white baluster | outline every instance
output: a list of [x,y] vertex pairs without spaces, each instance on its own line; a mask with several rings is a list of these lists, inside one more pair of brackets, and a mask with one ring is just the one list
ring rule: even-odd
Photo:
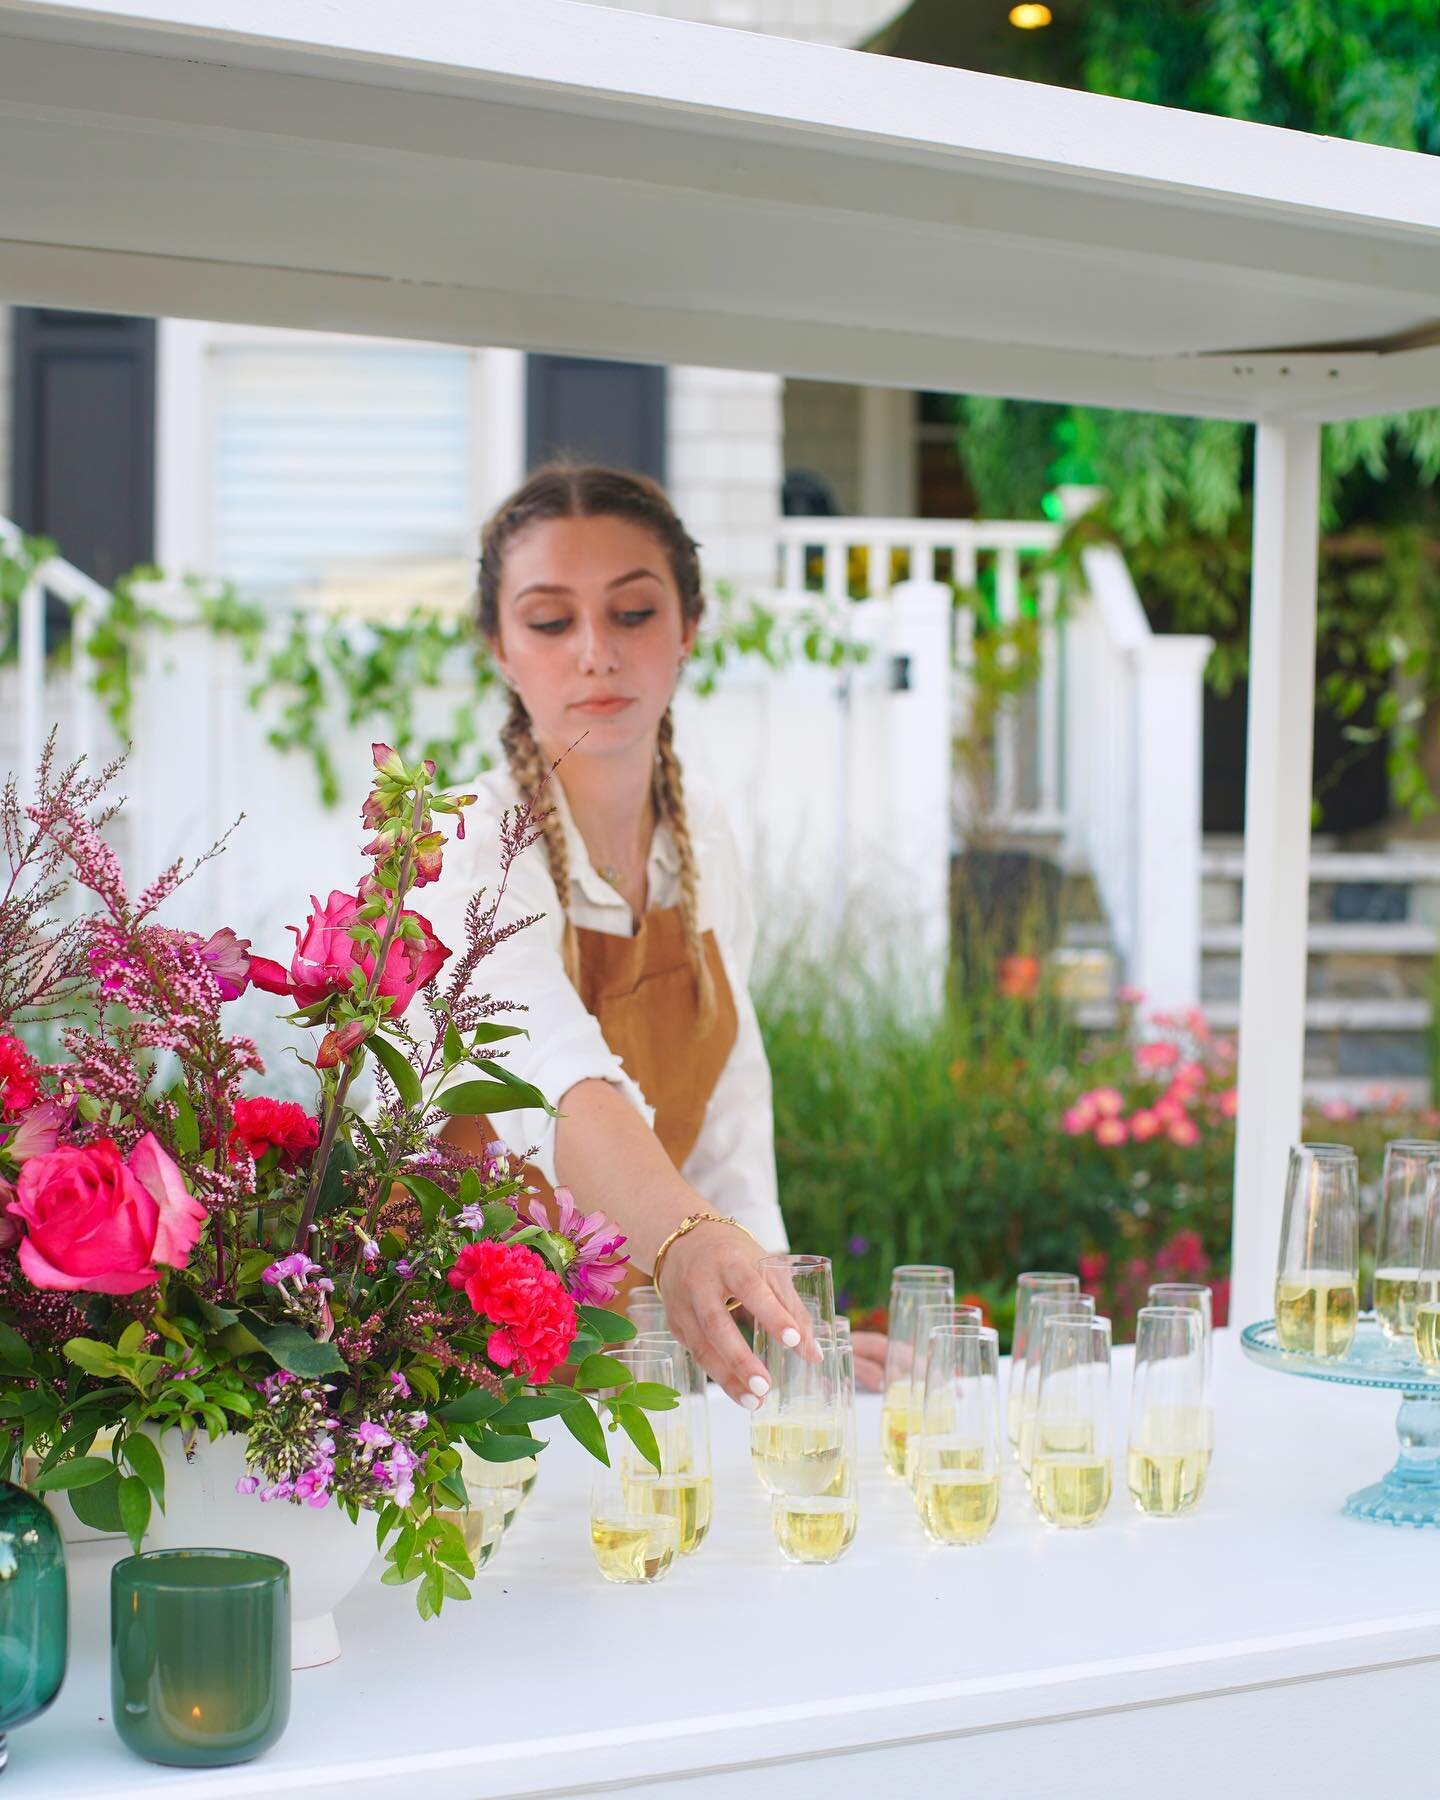
[[1061,678],[1059,634],[1056,621],[1059,595],[1058,577],[1053,571],[1040,576],[1038,597],[1040,628],[1039,632],[1038,753],[1038,808],[1048,822],[1056,819],[1060,810],[1060,737]]
[[[995,810],[999,818],[1007,824],[1012,823],[1016,809],[1017,767],[1017,726],[1014,704],[1008,700],[999,708],[996,723],[995,766]],[[1013,628],[1019,617],[1019,577],[1018,554],[1012,546],[1004,545],[998,552],[996,585],[997,619],[1002,631]],[[1014,662],[1013,649],[1005,649],[1000,660],[1007,666]]]
[[36,571],[21,592],[18,605],[18,662],[19,706],[16,777],[22,801],[34,797],[34,778],[44,739],[45,621],[45,589],[41,571]]

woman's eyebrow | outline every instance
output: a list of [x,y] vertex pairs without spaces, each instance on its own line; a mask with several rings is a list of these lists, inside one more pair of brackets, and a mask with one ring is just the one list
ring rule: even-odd
[[[562,584],[535,582],[525,585],[514,597],[514,604],[532,594],[556,596],[569,596],[575,591]],[[653,570],[641,567],[633,570],[608,583],[605,591],[612,591],[629,583],[641,579],[663,580],[661,576]]]

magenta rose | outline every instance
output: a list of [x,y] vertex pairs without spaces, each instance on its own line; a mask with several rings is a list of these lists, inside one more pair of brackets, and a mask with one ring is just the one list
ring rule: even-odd
[[[324,906],[312,895],[313,910],[304,928],[290,926],[298,941],[288,969],[271,959],[251,956],[250,973],[254,985],[269,992],[291,996],[303,1008],[332,994],[349,990],[351,969],[358,966],[368,979],[374,967],[374,953],[348,936],[363,904],[357,895],[332,890]],[[401,918],[414,922],[424,935],[420,944],[396,937],[388,953],[376,991],[393,999],[390,1016],[399,1017],[420,989],[432,979],[452,952],[435,937],[429,921],[416,912],[405,911]]]
[[124,1160],[113,1140],[103,1139],[84,1147],[64,1146],[25,1162],[16,1182],[17,1196],[8,1207],[9,1219],[24,1226],[18,1254],[22,1270],[35,1287],[125,1295],[149,1286],[159,1278],[158,1265],[184,1267],[206,1221],[206,1210],[185,1188],[178,1168],[152,1134],[146,1134]]

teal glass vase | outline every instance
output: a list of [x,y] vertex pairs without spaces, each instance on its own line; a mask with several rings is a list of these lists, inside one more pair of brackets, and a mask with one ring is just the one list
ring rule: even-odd
[[66,1668],[68,1643],[66,1567],[60,1529],[42,1501],[16,1485],[0,1481],[0,1769],[7,1757],[6,1733],[42,1713],[58,1695]]

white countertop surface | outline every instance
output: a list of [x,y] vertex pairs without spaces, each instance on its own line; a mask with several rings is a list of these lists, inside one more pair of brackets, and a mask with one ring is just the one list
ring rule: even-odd
[[[1035,1518],[1010,1468],[995,1533],[976,1550],[930,1546],[903,1492],[878,1465],[878,1400],[863,1397],[860,1535],[840,1564],[812,1569],[784,1564],[769,1538],[767,1504],[749,1469],[746,1416],[713,1391],[716,1520],[705,1546],[652,1588],[613,1587],[599,1577],[588,1550],[586,1457],[556,1430],[534,1494],[468,1603],[422,1625],[410,1589],[384,1589],[371,1577],[337,1614],[345,1653],[335,1665],[295,1674],[291,1722],[282,1743],[255,1763],[213,1771],[162,1770],[127,1753],[109,1724],[105,1545],[72,1550],[72,1661],[64,1690],[48,1715],[11,1735],[7,1800],[153,1795],[458,1796],[560,1795],[690,1778],[700,1791],[778,1763],[929,1740],[978,1741],[981,1734],[1354,1673],[1393,1670],[1440,1656],[1440,1535],[1352,1522],[1339,1509],[1347,1492],[1377,1478],[1394,1462],[1396,1396],[1282,1377],[1249,1364],[1224,1332],[1216,1350],[1217,1448],[1208,1491],[1195,1515],[1170,1522],[1139,1517],[1120,1487],[1105,1518],[1090,1532],[1053,1532]],[[1128,1353],[1116,1355],[1117,1474],[1129,1384]],[[798,1800],[818,1787],[790,1781]]]

